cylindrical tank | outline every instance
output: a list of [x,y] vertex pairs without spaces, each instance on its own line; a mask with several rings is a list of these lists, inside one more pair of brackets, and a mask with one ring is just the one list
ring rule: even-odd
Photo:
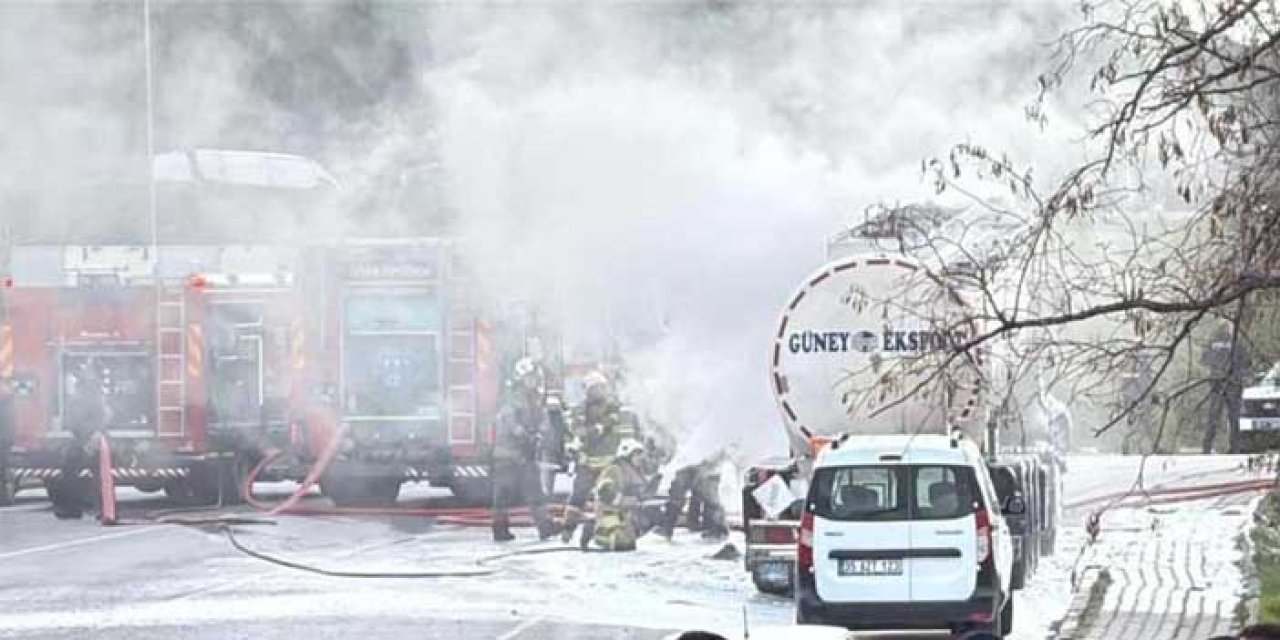
[[948,433],[957,428],[977,442],[984,443],[983,363],[979,354],[957,354],[953,347],[976,335],[972,312],[962,293],[949,286],[916,261],[896,254],[868,254],[837,258],[807,276],[782,310],[769,357],[770,381],[795,453],[807,451],[810,435],[913,433]]

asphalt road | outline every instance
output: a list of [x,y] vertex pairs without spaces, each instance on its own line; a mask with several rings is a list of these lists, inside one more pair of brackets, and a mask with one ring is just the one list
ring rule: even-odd
[[[563,553],[513,558],[494,576],[427,579],[354,579],[317,576],[269,564],[237,552],[218,528],[145,524],[145,514],[173,506],[163,499],[121,489],[121,517],[138,523],[105,528],[92,519],[61,521],[54,519],[39,491],[22,494],[20,505],[0,509],[0,638],[181,638],[191,640],[210,638],[497,638],[502,640],[552,638],[660,638],[675,630],[714,621],[721,626],[741,619],[744,607],[754,624],[782,624],[792,619],[789,602],[753,593],[739,563],[707,560],[714,549],[691,537],[670,548],[651,547],[626,555]],[[475,570],[474,558],[508,549],[488,541],[487,530],[437,526],[423,520],[402,518],[283,517],[274,525],[237,526],[240,539],[255,550],[323,566],[355,571]],[[1080,472],[1068,475],[1068,501],[1126,488],[1132,483],[1137,460],[1074,460]],[[1228,474],[1235,461],[1182,459],[1155,465],[1151,481]],[[421,489],[408,492],[408,500],[426,498]],[[527,538],[513,548],[531,548]]]
[[[310,576],[248,558],[236,551],[216,528],[142,524],[145,513],[173,507],[165,501],[121,489],[121,518],[139,523],[105,528],[89,517],[75,522],[55,520],[38,491],[28,492],[17,506],[0,509],[0,637],[54,639],[93,638],[307,638],[493,638],[528,640],[558,638],[661,638],[665,630],[606,625],[544,615],[533,607],[450,599],[448,585],[388,580],[358,580]],[[367,522],[323,518],[272,526],[270,545],[254,531],[241,531],[242,538],[281,554],[293,547],[293,557],[353,557],[363,549],[392,546],[413,535],[402,522],[377,521]],[[305,536],[317,539],[311,546],[290,544]]]

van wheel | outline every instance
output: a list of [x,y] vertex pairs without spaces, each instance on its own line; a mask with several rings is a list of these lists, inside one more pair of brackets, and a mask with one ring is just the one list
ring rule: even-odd
[[997,637],[1002,638],[1011,635],[1013,631],[1014,611],[1014,598],[1011,593],[1007,598],[1005,605],[1002,609],[1000,623]]

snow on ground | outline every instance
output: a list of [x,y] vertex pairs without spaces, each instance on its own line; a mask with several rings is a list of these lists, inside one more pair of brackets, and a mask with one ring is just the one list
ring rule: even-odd
[[1242,550],[1237,546],[1238,537],[1250,526],[1255,500],[1244,494],[1136,509],[1115,509],[1103,514],[1100,540],[1086,549],[1080,560],[1080,566],[1105,567],[1111,577],[1102,602],[1090,616],[1079,637],[1115,640],[1155,638],[1197,640],[1232,631],[1236,609],[1247,589],[1241,571]]
[[[271,566],[245,556],[221,554],[201,561],[210,572],[251,576],[254,590],[272,595],[247,599],[237,597],[246,580],[213,585],[193,574],[189,587],[194,596],[171,602],[151,602],[104,611],[73,611],[74,620],[13,614],[2,617],[10,627],[156,625],[224,616],[252,619],[305,612],[356,617],[438,615],[442,610],[460,618],[494,616],[533,617],[666,630],[693,627],[740,628],[744,610],[751,625],[788,625],[794,617],[790,600],[757,594],[740,561],[711,559],[721,545],[703,542],[696,535],[680,532],[673,543],[647,536],[635,553],[582,553],[577,548],[505,558],[482,565],[494,569],[492,576],[419,579],[350,579],[326,577]],[[240,541],[256,550],[333,569],[401,572],[427,570],[475,572],[481,559],[516,550],[540,550],[560,547],[559,542],[537,543],[528,529],[519,530],[520,541],[505,545],[490,542],[488,529],[438,526],[422,518],[284,517],[274,526],[239,526]],[[1060,535],[1057,555],[1043,559],[1028,588],[1016,594],[1014,640],[1046,640],[1071,603],[1071,572],[1085,562],[1120,562],[1128,551],[1186,530],[1207,546],[1203,556],[1213,582],[1204,584],[1205,598],[1233,599],[1239,584],[1234,536],[1247,522],[1248,507],[1212,510],[1189,504],[1109,513],[1102,542],[1081,561],[1084,537],[1080,513],[1070,514]],[[1079,456],[1071,458],[1067,482],[1068,501],[1124,490],[1132,483],[1139,459],[1114,456]],[[1148,480],[1182,485],[1240,474],[1237,458],[1215,457],[1148,459]],[[735,507],[737,472],[730,472],[723,488],[727,507]],[[189,531],[225,548],[228,542],[215,531]],[[150,587],[144,583],[130,587],[141,598]],[[742,538],[736,533],[730,541],[741,550]]]

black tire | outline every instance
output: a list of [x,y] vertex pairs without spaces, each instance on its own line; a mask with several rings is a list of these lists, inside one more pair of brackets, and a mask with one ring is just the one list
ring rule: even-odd
[[251,469],[251,462],[247,455],[236,453],[233,457],[212,469],[213,473],[212,486],[216,489],[212,494],[216,503],[220,491],[223,505],[240,505],[245,502],[241,488]]
[[751,573],[752,579],[755,586],[759,592],[770,595],[790,598],[794,596],[794,587],[790,580],[786,586],[780,586],[774,583],[761,580],[759,573],[754,568]]
[[10,474],[6,471],[0,473],[0,506],[10,506],[14,504],[17,491],[17,480]]
[[397,477],[375,476],[365,476],[347,473],[337,470],[326,474],[320,481],[321,492],[339,507],[376,507],[393,505],[397,501],[403,479]]
[[181,506],[199,506],[201,502],[190,479],[182,479],[166,483],[163,488],[164,494],[168,499]]
[[1012,634],[1013,630],[1014,614],[1014,596],[1010,594],[1007,599],[1001,612],[999,628],[995,634],[999,638],[1003,638]]
[[199,506],[235,506],[244,502],[239,489],[249,471],[249,460],[245,455],[237,453],[230,457],[191,466],[185,479],[165,486],[166,495],[182,503]]
[[487,507],[491,505],[493,497],[493,484],[489,477],[477,478],[463,478],[455,477],[450,484],[450,488],[458,502],[463,506]]

